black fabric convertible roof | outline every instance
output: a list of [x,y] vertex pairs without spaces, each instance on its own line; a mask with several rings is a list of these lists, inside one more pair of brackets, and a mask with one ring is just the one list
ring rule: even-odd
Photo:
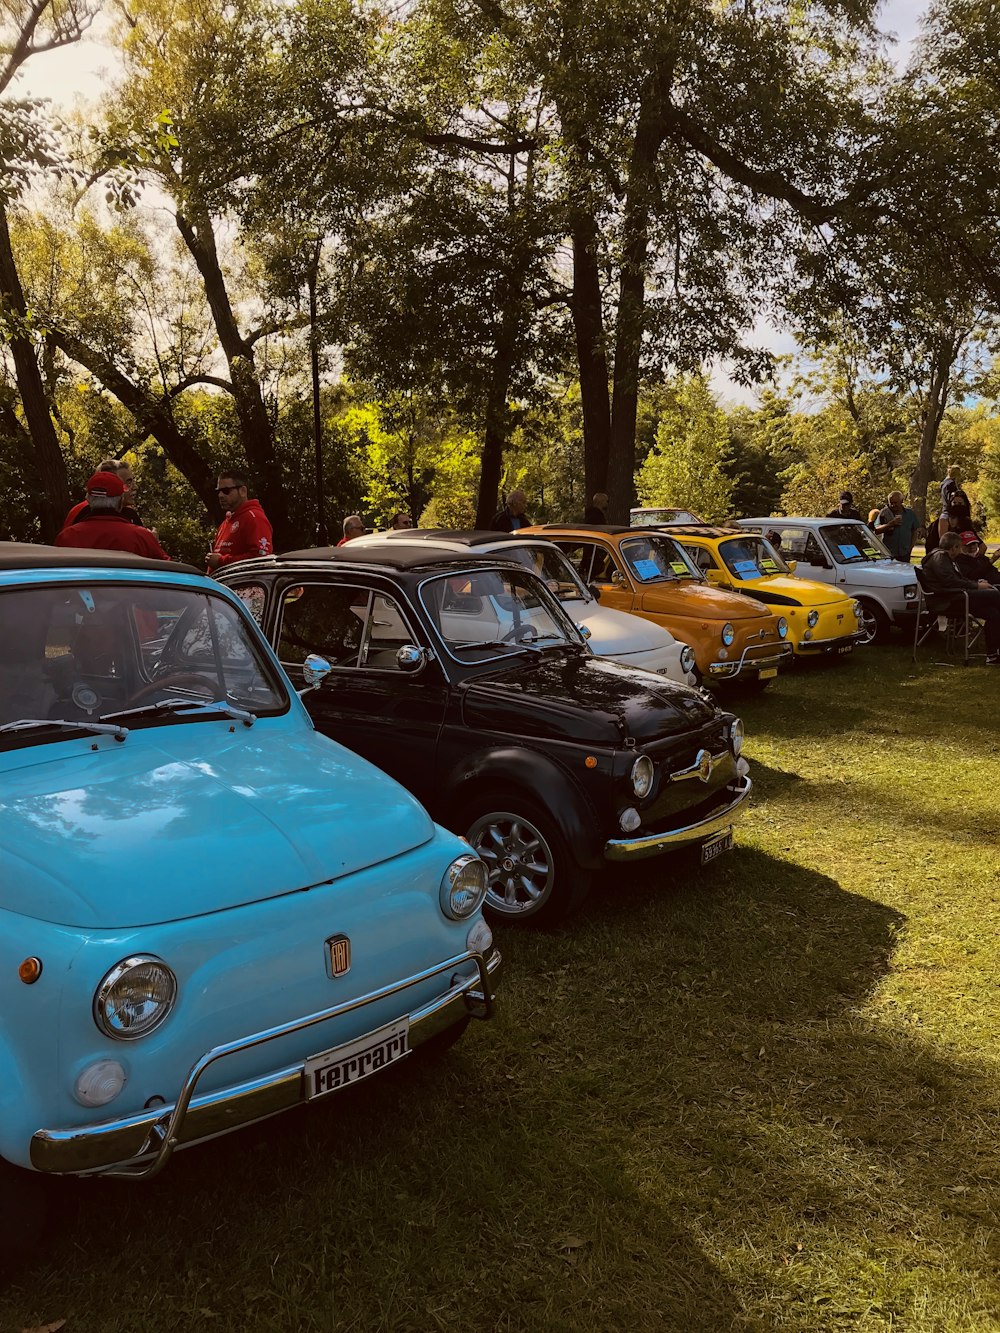
[[0,570],[112,568],[140,569],[203,575],[204,571],[188,564],[149,559],[128,553],[80,548],[66,548],[26,543],[0,542]]
[[[394,540],[383,545],[366,545],[359,547],[352,543],[337,547],[303,549],[282,553],[276,557],[277,563],[302,561],[339,563],[351,566],[364,566],[402,570],[431,567],[451,567],[460,559],[467,560],[473,557],[463,557],[458,553],[429,549],[421,544]],[[513,561],[506,561],[496,553],[484,554],[474,563],[496,563],[513,564]],[[258,562],[247,562],[248,568]]]

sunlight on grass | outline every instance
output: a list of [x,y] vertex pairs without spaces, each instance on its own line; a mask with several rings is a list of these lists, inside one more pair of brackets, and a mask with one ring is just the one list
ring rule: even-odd
[[659,862],[609,878],[575,921],[556,932],[502,932],[509,967],[497,1023],[474,1031],[438,1065],[416,1059],[341,1099],[181,1155],[152,1186],[82,1181],[64,1187],[48,1257],[0,1296],[0,1327],[16,1329],[66,1318],[66,1333],[158,1333],[162,1330],[588,1329],[671,1330],[995,1330],[1000,1327],[996,1201],[1000,1195],[998,770],[1000,673],[912,663],[902,648],[869,651],[841,669],[796,673],[760,699],[741,700],[757,791],[736,852],[700,875]]

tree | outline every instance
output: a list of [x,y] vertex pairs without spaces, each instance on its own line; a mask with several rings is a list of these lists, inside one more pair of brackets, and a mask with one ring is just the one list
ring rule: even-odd
[[683,376],[673,383],[672,405],[661,417],[653,449],[641,467],[638,478],[639,497],[643,505],[689,507],[709,521],[722,521],[730,516],[734,481],[725,472],[729,459],[729,433],[725,414],[719,407],[702,376]]

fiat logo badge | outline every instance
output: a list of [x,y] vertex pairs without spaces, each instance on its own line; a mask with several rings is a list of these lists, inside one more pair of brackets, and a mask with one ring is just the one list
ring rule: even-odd
[[351,947],[349,938],[345,935],[336,935],[325,940],[326,960],[328,974],[334,979],[344,975],[350,970],[351,962]]

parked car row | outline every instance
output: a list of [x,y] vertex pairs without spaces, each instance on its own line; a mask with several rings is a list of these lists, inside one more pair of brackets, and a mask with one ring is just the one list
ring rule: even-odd
[[[71,1174],[149,1178],[164,1168],[175,1150],[362,1081],[411,1055],[451,1044],[472,1020],[490,1018],[502,963],[488,919],[544,923],[573,911],[602,866],[689,848],[709,862],[728,848],[751,791],[740,719],[690,684],[694,655],[667,633],[607,609],[553,546],[485,550],[473,539],[448,550],[417,540],[303,552],[233,566],[221,584],[190,568],[110,553],[0,544],[0,823],[3,853],[0,966],[0,1265],[38,1239],[48,1177]],[[586,633],[626,662],[594,655]]]

